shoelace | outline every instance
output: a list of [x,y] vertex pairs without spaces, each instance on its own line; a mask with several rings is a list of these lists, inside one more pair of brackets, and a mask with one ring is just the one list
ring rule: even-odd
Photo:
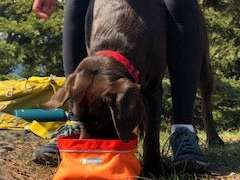
[[55,138],[60,135],[67,136],[79,133],[81,128],[79,126],[75,125],[65,125],[51,135],[51,138]]

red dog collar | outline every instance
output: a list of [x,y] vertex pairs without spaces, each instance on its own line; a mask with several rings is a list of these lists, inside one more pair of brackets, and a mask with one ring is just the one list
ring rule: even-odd
[[118,62],[122,64],[128,71],[129,73],[133,78],[136,83],[140,82],[139,81],[139,77],[140,73],[138,69],[136,69],[132,63],[123,55],[115,51],[109,50],[101,50],[103,51],[99,51],[94,54],[107,57],[110,57],[114,59]]

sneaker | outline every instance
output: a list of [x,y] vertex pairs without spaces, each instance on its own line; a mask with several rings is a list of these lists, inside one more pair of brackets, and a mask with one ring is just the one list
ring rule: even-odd
[[45,144],[36,149],[33,153],[33,159],[32,159],[36,164],[47,165],[53,166],[57,166],[60,161],[60,154],[57,147],[56,143],[49,143]]
[[51,139],[49,143],[43,145],[36,149],[33,153],[33,161],[38,164],[46,165],[57,166],[60,161],[60,154],[57,147],[56,142],[57,137],[62,136],[70,136],[78,134],[80,134],[80,128],[81,130],[80,123],[72,121],[71,124],[72,125],[67,124],[51,135]]
[[54,141],[55,143],[55,139],[60,136],[70,136],[80,134],[81,128],[81,123],[76,121],[70,121],[70,123],[65,124],[65,125],[55,132],[51,134],[51,141]]
[[188,128],[180,127],[182,128],[177,128],[170,138],[170,144],[172,148],[173,156],[173,168],[177,171],[192,173],[200,173],[205,172],[207,171],[208,163],[200,148],[198,144],[198,139],[196,135],[196,133],[191,132]]

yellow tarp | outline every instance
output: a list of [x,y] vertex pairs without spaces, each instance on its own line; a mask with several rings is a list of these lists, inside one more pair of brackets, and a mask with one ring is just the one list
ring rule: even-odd
[[16,109],[23,108],[38,108],[40,104],[44,103],[45,102],[51,97],[54,92],[55,91],[63,85],[65,78],[63,77],[30,77],[29,79],[15,80],[10,80],[0,81],[0,111],[11,113]]
[[32,121],[34,122],[30,123],[21,119],[11,115],[15,109],[30,108],[38,108],[40,104],[45,102],[50,99],[54,92],[63,85],[65,78],[63,77],[57,77],[53,76],[47,77],[34,77],[36,76],[28,78],[30,79],[10,80],[0,81],[0,129],[26,129],[30,130],[34,133],[44,138],[48,138],[50,133],[62,126],[66,122],[47,122],[47,123]]
[[9,114],[5,113],[0,113],[0,129],[22,129],[28,124],[29,124],[28,122]]
[[28,130],[34,133],[34,134],[39,136],[45,139],[47,139],[51,138],[51,134],[54,132],[63,125],[66,123],[64,122],[38,122],[34,120],[32,123],[28,124],[24,127],[24,129]]

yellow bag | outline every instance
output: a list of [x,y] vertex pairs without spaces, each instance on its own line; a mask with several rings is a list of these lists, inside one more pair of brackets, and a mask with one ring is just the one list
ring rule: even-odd
[[11,113],[16,109],[29,108],[36,108],[41,104],[47,101],[48,101],[55,91],[63,85],[65,78],[63,77],[30,77],[29,79],[13,80],[0,81],[0,111]]
[[28,79],[12,80],[6,80],[0,82],[0,111],[5,113],[0,114],[0,129],[19,129],[21,130],[26,129],[31,131],[35,134],[43,138],[49,138],[51,133],[55,131],[61,127],[66,122],[38,122],[34,121],[31,123],[24,120],[11,115],[15,109],[30,108],[37,108],[41,104],[45,102],[50,99],[54,92],[61,87],[64,83],[65,77],[57,77],[53,76],[47,77],[39,77],[33,76]]
[[57,140],[57,144],[60,152],[61,158],[61,162],[55,175],[53,179],[56,180],[134,180],[138,178],[140,174],[141,169],[140,162],[135,155],[137,147],[137,138],[133,138],[127,143],[125,143],[120,140],[112,140],[90,139],[77,139],[77,137],[62,137]]

